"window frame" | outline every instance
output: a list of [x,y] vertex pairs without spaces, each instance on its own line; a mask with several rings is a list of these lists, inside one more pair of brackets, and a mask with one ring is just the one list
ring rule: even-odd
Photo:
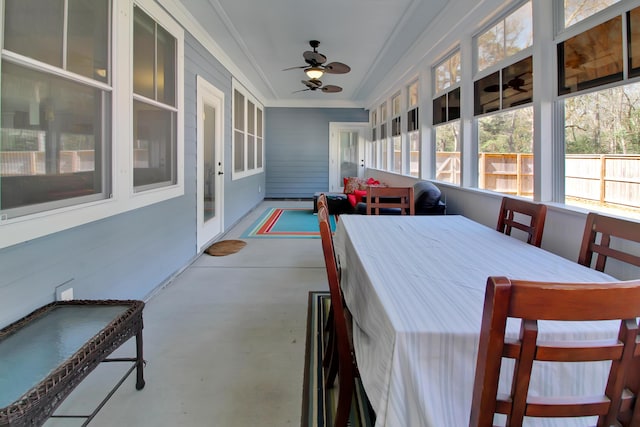
[[[256,98],[238,81],[234,78],[232,81],[232,94],[231,98],[232,124],[232,151],[231,164],[232,180],[236,180],[259,174],[264,173],[265,167],[264,119],[264,105]],[[243,136],[243,170],[237,172],[235,167],[236,151],[236,132],[241,132]],[[262,161],[262,165],[258,168],[258,150],[254,148],[254,167],[249,170],[249,153],[248,149],[250,136],[254,136],[254,143],[256,148],[258,145],[258,139],[262,140],[260,157]],[[244,129],[240,130],[236,129],[236,91],[243,96],[243,123]],[[253,104],[254,109],[253,120],[253,125],[254,133],[250,135],[248,122],[249,112],[247,107],[249,103]],[[258,121],[261,125],[261,129],[258,129]],[[262,119],[258,120],[259,115]],[[256,113],[260,110],[260,114]]]
[[[178,197],[184,195],[184,31],[177,21],[153,0],[112,0],[110,21],[111,25],[109,61],[111,68],[111,123],[107,126],[111,134],[111,173],[112,177],[110,197],[95,201],[80,201],[81,203],[13,218],[0,215],[0,248],[4,248],[102,219]],[[133,10],[134,4],[142,9],[176,38],[176,106],[177,110],[176,125],[176,184],[164,187],[135,192],[133,186],[133,157],[131,151],[133,136],[133,121],[132,117],[133,93],[132,57],[133,43]],[[54,74],[60,73],[54,66],[49,69]],[[2,31],[0,38],[5,37]]]

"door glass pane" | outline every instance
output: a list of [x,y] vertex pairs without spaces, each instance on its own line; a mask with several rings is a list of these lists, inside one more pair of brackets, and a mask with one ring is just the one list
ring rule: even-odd
[[8,0],[3,3],[5,8],[4,17],[4,49],[12,51],[57,67],[62,67],[64,6],[64,0]]
[[339,158],[340,170],[340,181],[342,184],[344,178],[358,176],[358,149],[357,145],[358,137],[358,132],[341,131],[339,136],[340,140],[340,154]]
[[109,20],[109,2],[105,0],[69,0],[68,16],[67,69],[87,77],[104,82],[108,82]]
[[215,156],[215,138],[216,134],[215,123],[215,108],[205,103],[204,106],[203,128],[204,162],[204,198],[203,202],[204,215],[203,217],[205,222],[216,216],[215,207],[215,183],[217,175],[217,160]]

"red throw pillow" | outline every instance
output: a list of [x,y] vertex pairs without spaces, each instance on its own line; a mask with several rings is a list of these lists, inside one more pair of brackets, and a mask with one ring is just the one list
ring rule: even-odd
[[362,202],[363,197],[366,197],[367,193],[367,191],[365,190],[357,190],[355,191],[354,192],[355,204]]

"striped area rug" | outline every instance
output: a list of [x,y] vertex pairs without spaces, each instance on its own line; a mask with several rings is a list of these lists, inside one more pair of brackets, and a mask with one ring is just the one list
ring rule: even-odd
[[[312,209],[288,208],[268,208],[240,237],[245,238],[319,238],[320,236],[317,215],[314,214]],[[335,219],[332,215],[330,218],[332,229],[335,229]]]
[[[313,292],[309,292],[309,301],[307,325],[306,350],[301,427],[332,427],[337,403],[337,387],[328,390],[324,390],[322,359],[324,338],[323,333],[323,326],[329,313],[330,301],[330,296],[328,292]],[[361,384],[358,379],[355,390],[349,425],[355,427],[369,427],[375,425],[375,418]]]

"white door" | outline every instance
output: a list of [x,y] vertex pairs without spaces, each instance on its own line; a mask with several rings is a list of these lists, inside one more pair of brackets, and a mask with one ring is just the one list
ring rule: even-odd
[[366,133],[369,129],[368,123],[355,123],[351,122],[347,123],[331,122],[330,127],[329,179],[329,192],[343,192],[343,178],[353,176],[363,177],[365,165],[365,149]]
[[202,250],[217,236],[223,232],[223,190],[224,186],[223,149],[223,118],[224,94],[198,75],[197,80],[197,185],[197,218],[198,226],[197,237],[198,251]]

